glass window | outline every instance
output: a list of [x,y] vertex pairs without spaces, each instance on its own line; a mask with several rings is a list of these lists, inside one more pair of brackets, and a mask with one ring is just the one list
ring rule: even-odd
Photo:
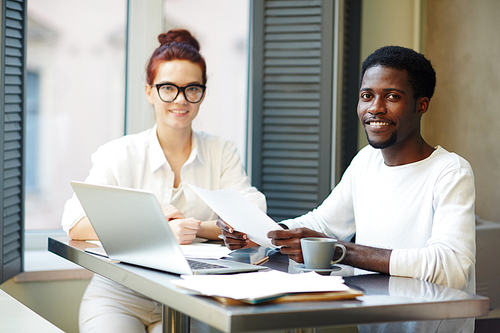
[[187,29],[199,40],[201,47],[200,51],[205,58],[207,65],[207,89],[206,96],[199,113],[193,124],[194,129],[221,136],[233,142],[237,145],[243,164],[246,160],[247,113],[248,67],[249,15],[250,5],[248,0],[219,0],[215,1],[197,0],[165,0],[164,4],[165,26],[166,31],[175,28],[182,28]]
[[70,185],[70,180],[84,180],[91,166],[90,156],[101,144],[123,135],[124,128],[125,74],[125,53],[127,6],[127,0],[30,0],[28,4],[27,81],[26,152],[26,171],[25,230],[50,229],[60,229],[60,222],[65,202],[73,192]]
[[26,144],[25,182],[25,193],[37,193],[39,190],[39,182],[37,161],[39,160],[38,155],[39,152],[37,144],[39,137],[39,105],[40,101],[39,92],[39,74],[32,71],[28,71],[26,81],[26,125],[25,130],[26,136],[25,140]]

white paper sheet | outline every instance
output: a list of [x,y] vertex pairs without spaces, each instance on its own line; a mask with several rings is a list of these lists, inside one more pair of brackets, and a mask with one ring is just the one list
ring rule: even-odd
[[273,296],[294,293],[344,291],[349,289],[344,283],[343,278],[339,276],[323,276],[313,272],[298,274],[290,274],[278,271],[266,271],[264,272],[249,273],[226,275],[182,275],[182,280],[176,281],[177,286],[194,291],[202,295],[226,297],[241,300],[254,300],[265,299]]
[[267,235],[269,231],[283,229],[279,225],[246,198],[234,188],[229,188],[212,191],[202,189],[188,184],[193,191],[223,220],[234,228],[234,230],[246,233],[251,240],[265,247],[274,247]]

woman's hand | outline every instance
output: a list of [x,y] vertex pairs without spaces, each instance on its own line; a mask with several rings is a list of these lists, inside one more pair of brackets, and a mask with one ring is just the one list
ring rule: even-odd
[[297,228],[293,229],[277,230],[271,231],[266,235],[271,239],[271,243],[277,246],[281,246],[280,250],[282,254],[285,254],[298,263],[303,263],[303,259],[300,241],[301,238],[310,237],[322,237],[327,238],[328,236],[322,233],[306,228]]
[[167,206],[162,208],[162,210],[164,215],[167,219],[169,221],[176,219],[185,219],[185,218],[181,212],[173,205],[169,205]]
[[169,225],[173,232],[179,244],[183,245],[192,243],[192,242],[196,237],[199,227],[200,229],[201,221],[197,220],[193,218],[185,218],[183,219],[173,219],[169,221]]
[[193,218],[185,218],[183,214],[173,205],[169,205],[162,208],[163,213],[169,222],[169,225],[174,234],[178,243],[182,245],[186,244],[190,244],[195,238],[202,222]]
[[88,218],[88,217],[85,216],[74,226],[69,230],[69,237],[73,240],[98,240],[97,234],[95,232]]
[[254,242],[249,240],[247,235],[244,233],[235,231],[232,227],[221,219],[218,219],[216,224],[222,231],[223,238],[226,246],[231,250],[233,250],[250,247],[259,245]]

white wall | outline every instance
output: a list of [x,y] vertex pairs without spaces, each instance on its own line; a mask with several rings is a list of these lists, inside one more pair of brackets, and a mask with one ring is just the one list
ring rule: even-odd
[[[422,23],[421,15],[422,13],[422,0],[371,0],[362,2],[361,52],[361,62],[369,55],[377,49],[387,45],[397,45],[415,49],[420,52],[421,47]],[[358,130],[358,146],[360,148],[368,144],[364,130],[360,123]],[[356,110],[351,111],[356,113]]]

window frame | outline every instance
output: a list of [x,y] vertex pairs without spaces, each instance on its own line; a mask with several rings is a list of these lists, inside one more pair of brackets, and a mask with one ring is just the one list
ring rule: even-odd
[[[133,67],[132,64],[144,62],[156,44],[156,40],[150,40],[148,45],[140,36],[147,32],[155,31],[159,32],[163,31],[163,0],[155,0],[147,6],[143,6],[140,0],[128,0],[127,17],[126,94],[126,109],[124,134],[135,133],[151,126],[155,119],[145,119],[141,105],[144,101],[142,93],[143,85],[142,69],[138,66]],[[20,252],[16,272],[23,271],[24,260],[23,256],[25,251],[46,249],[47,243],[47,237],[58,237],[66,234],[61,230],[34,230],[24,231],[24,170],[21,166],[22,173],[18,206],[22,215],[19,225],[21,231],[18,240],[20,247]],[[337,140],[339,133],[337,129],[345,126],[344,119],[332,110],[341,108],[348,109],[347,104],[334,97],[342,93],[337,89],[327,88],[332,95],[330,101],[332,112],[331,124],[326,124],[333,129],[328,135],[333,144],[330,148],[329,154],[336,152],[328,157],[331,161],[328,169],[330,181],[324,182],[330,189],[338,179],[338,148],[345,139]],[[23,44],[22,65],[22,79],[21,100],[23,112],[25,105],[24,84],[26,77],[26,24],[27,9],[25,0],[10,0],[2,2],[0,24],[2,28],[0,38],[2,44],[0,74],[4,78],[5,54],[4,44],[6,40],[5,19],[8,6],[13,6],[21,9],[23,18],[22,31]],[[255,142],[256,133],[252,131],[255,114],[248,112],[248,122],[249,134],[247,155],[249,160],[247,166],[249,174],[253,174],[252,169],[261,168],[256,164],[253,154],[260,149],[259,144]],[[345,33],[339,34],[339,26],[343,24],[344,14],[344,4],[354,2],[360,5],[360,0],[336,0],[335,4],[337,19],[336,25],[331,27],[329,34],[345,36]],[[344,37],[340,37],[334,47],[332,60],[335,66],[342,66],[342,50],[350,44],[342,43]],[[255,110],[258,105],[251,97],[256,88],[249,84],[249,110]],[[0,111],[4,114],[5,96],[4,89],[5,85],[2,79],[0,94]],[[340,70],[330,79],[336,82],[346,80]],[[2,268],[0,283],[11,277],[12,273],[5,274]],[[250,19],[251,29],[255,27],[255,15]],[[24,120],[24,114],[22,113],[21,134],[25,127]],[[360,66],[354,55],[353,66]],[[353,17],[360,19],[360,13],[354,13]],[[20,159],[23,166],[24,151]],[[5,222],[2,217],[1,226]],[[2,241],[2,249],[4,243],[2,234]],[[259,4],[260,0],[252,3]],[[138,67],[140,72],[133,69]],[[252,70],[253,63],[249,63]],[[4,118],[0,123],[4,125]],[[24,142],[24,135],[22,135],[22,142]],[[358,79],[354,74],[356,83]],[[4,144],[3,137],[0,142]],[[2,126],[2,135],[4,130]],[[351,43],[355,40],[351,39]]]

